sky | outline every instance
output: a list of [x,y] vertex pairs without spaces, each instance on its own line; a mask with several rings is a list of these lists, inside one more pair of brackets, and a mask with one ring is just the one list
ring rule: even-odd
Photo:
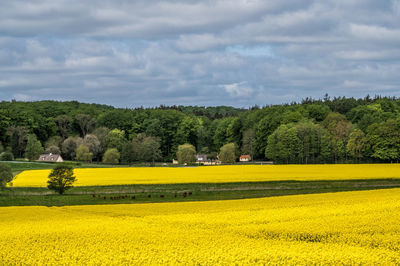
[[149,107],[163,105],[190,105],[209,106],[226,105],[238,107],[287,103],[308,97],[322,98],[326,92],[331,96],[341,96],[361,98],[367,95],[400,96],[400,0],[282,0],[278,1],[252,0],[211,0],[205,1],[185,0],[158,1],[154,0],[14,0],[0,2],[0,100],[34,101],[47,99],[56,100],[75,100],[130,108],[142,106]]

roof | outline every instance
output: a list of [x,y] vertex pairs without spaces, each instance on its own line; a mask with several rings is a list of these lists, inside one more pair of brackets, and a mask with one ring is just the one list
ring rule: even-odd
[[250,155],[241,155],[240,158],[250,158]]
[[53,162],[57,161],[61,156],[61,160],[62,159],[61,155],[57,154],[53,154],[49,153],[51,154],[44,154],[40,155],[39,160],[40,161],[44,161]]

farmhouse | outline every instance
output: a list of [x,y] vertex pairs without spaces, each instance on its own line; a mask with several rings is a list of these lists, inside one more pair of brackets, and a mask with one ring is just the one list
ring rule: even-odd
[[241,155],[240,158],[240,162],[247,162],[251,161],[251,156],[249,155]]
[[203,154],[197,154],[196,157],[196,163],[203,163],[207,162],[207,155]]
[[63,160],[61,156],[62,155],[57,154],[53,154],[52,153],[48,154],[44,154],[40,155],[39,160],[37,161],[46,162],[63,162]]
[[217,160],[210,160],[210,159],[206,161],[202,164],[207,165],[220,165],[221,163],[221,161]]

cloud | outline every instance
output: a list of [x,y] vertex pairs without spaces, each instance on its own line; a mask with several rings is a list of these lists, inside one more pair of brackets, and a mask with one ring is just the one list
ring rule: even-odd
[[381,93],[400,97],[399,57],[400,27],[399,15],[400,1],[344,0],[311,1],[307,0],[268,1],[254,0],[224,0],[208,1],[192,0],[158,1],[92,0],[86,1],[16,0],[0,2],[0,95],[5,99],[34,100],[38,99],[75,100],[104,103],[122,107],[151,106],[162,104],[225,105],[243,106],[260,105],[294,101],[308,96],[321,97],[325,94],[361,97],[367,94]]
[[18,101],[30,101],[35,100],[32,96],[24,94],[16,93],[18,94],[14,94],[13,96],[13,100],[14,99]]
[[253,90],[253,89],[247,86],[246,86],[245,82],[240,82],[242,83],[236,83],[221,85],[221,87],[225,89],[225,90],[229,95],[231,97],[237,97],[239,98],[244,97],[248,98],[252,96]]

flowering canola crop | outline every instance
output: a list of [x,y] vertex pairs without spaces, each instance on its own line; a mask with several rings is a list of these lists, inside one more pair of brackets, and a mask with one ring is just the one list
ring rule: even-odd
[[[285,180],[329,180],[354,179],[400,178],[400,164],[361,164],[352,165],[348,164],[344,165],[337,164],[337,165],[250,165],[224,166],[194,167],[149,167],[115,168],[100,168],[74,169],[78,181],[74,185],[81,186],[112,185],[137,184],[156,184],[179,183],[208,183],[231,182],[255,182]],[[50,170],[33,170],[20,173],[13,182],[13,185],[19,187],[45,187]]]
[[400,263],[400,189],[355,192],[347,192],[254,199],[203,202],[164,203],[121,205],[50,207],[0,207],[0,264],[5,265],[15,264],[40,265],[64,265],[69,264],[112,265],[197,264],[207,265],[256,264],[376,264],[387,265]]

